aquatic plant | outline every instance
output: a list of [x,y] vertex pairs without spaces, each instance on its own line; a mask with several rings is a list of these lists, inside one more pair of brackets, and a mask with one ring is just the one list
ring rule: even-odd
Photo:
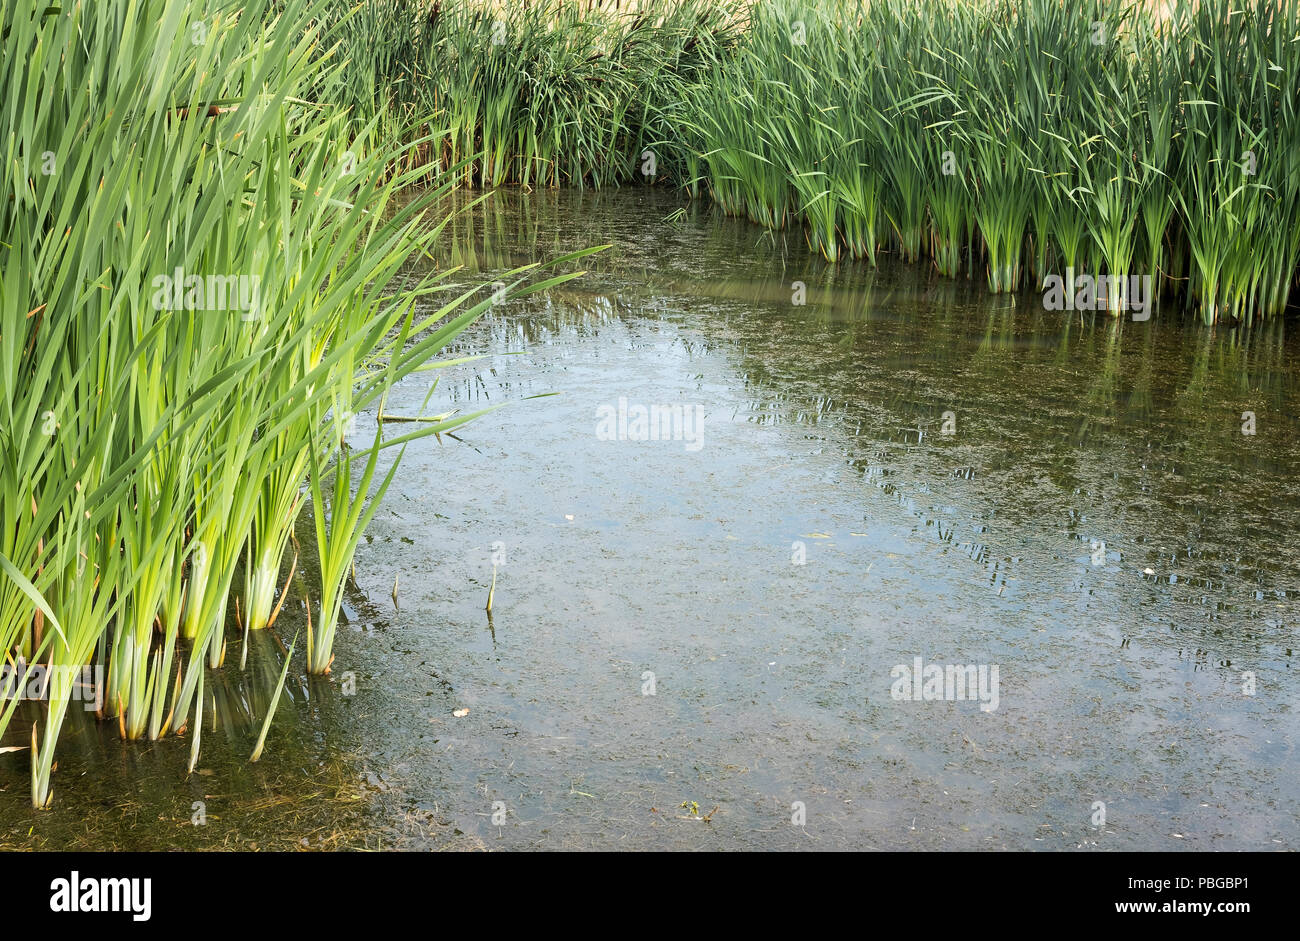
[[[1300,257],[1297,105],[1300,3],[1180,0],[1163,13],[1132,0],[788,0],[707,5],[688,0],[647,0],[625,11],[616,4],[468,5],[371,0],[336,6],[349,63],[335,91],[365,126],[421,141],[423,160],[436,171],[456,166],[462,186],[608,185],[667,181],[769,229],[803,228],[811,249],[832,261],[857,257],[874,264],[882,250],[912,261],[928,256],[941,275],[982,274],[991,292],[1041,291],[1045,278],[1073,271],[1106,285],[1145,273],[1159,292],[1178,293],[1207,320],[1275,315],[1285,308]],[[1129,301],[1122,288],[1104,296],[1105,307],[1118,316]]]
[[[945,276],[982,268],[991,292],[1039,289],[1045,276],[1071,270],[1123,284],[1125,276],[1142,271],[1164,290],[1181,290],[1206,320],[1275,315],[1284,308],[1296,274],[1300,175],[1291,157],[1300,151],[1296,101],[1300,63],[1300,7],[1295,3],[1180,2],[1166,18],[1128,0],[985,2],[981,0],[826,0],[755,5],[745,17],[746,30],[689,97],[685,113],[698,147],[698,172],[722,210],[776,229],[801,221],[811,248],[833,261],[843,253],[874,261],[878,251],[895,251],[909,261],[927,253]],[[1126,308],[1123,289],[1104,298],[1113,314]]]
[[[341,68],[323,0],[257,0],[237,7],[198,0],[159,0],[41,8],[0,0],[0,44],[7,67],[0,70],[0,94],[15,105],[0,118],[12,161],[0,207],[0,598],[0,649],[12,666],[49,667],[48,711],[32,730],[32,800],[40,808],[50,803],[56,743],[82,668],[93,663],[106,677],[102,711],[127,739],[184,730],[200,704],[204,670],[225,660],[228,615],[240,564],[245,562],[241,616],[248,630],[273,621],[282,558],[306,488],[329,474],[342,439],[330,430],[434,356],[485,308],[466,304],[471,288],[446,305],[426,302],[451,273],[397,279],[409,256],[427,251],[440,230],[425,218],[445,190],[429,189],[402,203],[393,198],[421,172],[402,168],[419,141],[358,153],[352,116],[308,93],[335,84]],[[350,568],[355,532],[333,559]],[[18,708],[12,699],[0,713],[2,735]],[[388,445],[448,427],[432,422]],[[335,478],[350,486],[346,449]]]
[[530,4],[427,3],[410,0],[340,1],[331,8],[348,66],[321,95],[348,107],[359,127],[379,127],[381,137],[434,136],[420,156],[428,167],[445,174],[454,165],[463,186],[616,185],[657,176],[644,153],[655,152],[651,163],[682,149],[676,105],[736,34],[735,2],[566,3],[554,0]]

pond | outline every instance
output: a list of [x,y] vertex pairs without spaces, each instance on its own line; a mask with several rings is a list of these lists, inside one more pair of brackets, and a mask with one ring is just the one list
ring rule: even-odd
[[[186,779],[190,737],[123,746],[113,729],[73,712],[61,747],[52,812],[30,811],[25,753],[0,754],[0,845],[49,848],[958,849],[1296,849],[1300,799],[1294,658],[1300,591],[1295,532],[1300,504],[1300,345],[1281,321],[1252,329],[1204,328],[1165,308],[1145,323],[1043,308],[1041,295],[989,296],[979,282],[941,280],[926,265],[827,265],[809,254],[799,231],[771,234],[660,190],[498,192],[449,223],[435,265],[462,265],[463,283],[493,282],[516,265],[607,242],[584,276],[549,292],[497,304],[450,353],[483,358],[407,379],[386,402],[393,417],[503,406],[453,433],[414,442],[360,548],[331,677],[310,682],[296,660],[261,762],[246,763],[286,645],[306,623],[301,597],[316,590],[306,557],[275,631],[254,636],[245,671],[233,636],[196,773]],[[357,443],[373,436],[374,414],[358,420]]]

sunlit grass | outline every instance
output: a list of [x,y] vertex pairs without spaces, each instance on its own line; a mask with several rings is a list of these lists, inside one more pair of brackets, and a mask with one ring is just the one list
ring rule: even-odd
[[[32,801],[49,805],[58,737],[73,694],[73,669],[96,663],[107,676],[103,715],[128,739],[184,730],[200,713],[204,670],[225,662],[232,598],[249,630],[269,625],[274,615],[287,540],[306,495],[334,479],[333,510],[351,500],[350,456],[336,428],[434,356],[485,309],[462,292],[456,302],[416,315],[448,272],[401,284],[394,278],[411,255],[426,252],[440,230],[425,218],[445,186],[399,204],[393,196],[416,177],[399,169],[420,140],[358,154],[352,119],[337,106],[309,98],[311,90],[334,85],[341,66],[320,0],[228,4],[186,0],[45,7],[0,0],[1,91],[8,106],[0,120],[12,162],[0,203],[0,521],[0,649],[8,662],[51,667],[45,720],[32,729]],[[379,491],[341,543],[324,534],[332,563],[320,600],[334,605],[336,570],[346,570]],[[327,665],[336,611],[320,612],[310,668]],[[462,423],[467,417],[429,424],[370,450],[371,467],[380,449]],[[12,699],[0,714],[1,735],[16,713]]]

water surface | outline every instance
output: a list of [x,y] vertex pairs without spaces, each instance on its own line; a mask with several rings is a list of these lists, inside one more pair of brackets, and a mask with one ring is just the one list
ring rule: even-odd
[[[256,640],[248,672],[228,663],[226,717],[204,742],[202,774],[184,778],[189,738],[125,747],[91,721],[80,721],[60,760],[55,810],[38,816],[26,808],[26,756],[0,755],[0,845],[687,849],[1296,849],[1300,805],[1294,658],[1300,579],[1295,550],[1300,456],[1297,345],[1282,322],[1248,330],[1198,327],[1168,307],[1144,324],[1042,309],[1039,296],[991,297],[976,283],[941,280],[922,265],[828,266],[809,255],[798,232],[773,235],[650,189],[598,193],[500,193],[450,223],[436,259],[413,262],[413,270],[459,265],[462,283],[492,282],[517,264],[607,242],[579,281],[494,307],[450,352],[484,359],[407,379],[386,405],[398,417],[507,404],[454,433],[411,443],[389,496],[364,537],[331,679],[291,678],[264,759],[248,766],[258,701],[279,671],[277,638]],[[892,699],[892,668],[925,662],[999,666],[998,705]],[[624,403],[704,418],[677,440],[605,440],[598,418]],[[301,605],[276,626],[280,638],[297,630]],[[191,824],[194,795],[206,800],[208,823]],[[314,591],[309,558],[293,597]],[[373,416],[358,422],[357,444],[373,435]],[[492,615],[483,610],[497,561]]]

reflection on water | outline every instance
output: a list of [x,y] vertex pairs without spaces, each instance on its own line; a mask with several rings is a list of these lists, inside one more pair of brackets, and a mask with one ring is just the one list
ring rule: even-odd
[[[488,282],[524,262],[606,242],[612,248],[582,261],[589,274],[547,294],[505,302],[463,337],[453,354],[489,357],[444,371],[428,411],[466,410],[558,391],[490,414],[448,438],[417,441],[362,546],[333,681],[317,689],[291,681],[262,763],[243,764],[281,655],[273,650],[217,687],[218,730],[203,746],[213,777],[183,780],[188,739],[124,749],[103,732],[68,750],[85,779],[60,768],[60,809],[38,817],[23,809],[25,758],[0,757],[7,842],[22,842],[28,828],[75,835],[74,808],[113,804],[111,784],[142,778],[132,846],[298,842],[294,819],[347,845],[437,846],[663,848],[1295,848],[1298,812],[1293,651],[1300,583],[1294,549],[1300,436],[1295,341],[1281,322],[1245,330],[1198,327],[1171,308],[1142,323],[1043,310],[1038,296],[989,297],[978,285],[887,262],[877,271],[810,258],[797,232],[771,236],[752,228],[655,191],[499,194],[450,221],[434,265],[461,266],[460,283]],[[1000,665],[1000,705],[988,713],[972,702],[900,702],[891,697],[891,668],[926,662]],[[704,411],[703,446],[597,433],[597,414],[620,406]],[[176,836],[194,792],[225,792],[224,824]],[[418,412],[430,383],[422,373],[392,393],[391,412]],[[273,793],[292,808],[277,818],[254,799]],[[491,617],[483,609],[495,562],[498,573]],[[296,630],[301,611],[286,611],[280,632]],[[803,827],[790,823],[796,801],[807,809]],[[354,677],[355,696],[341,694],[341,674]]]

